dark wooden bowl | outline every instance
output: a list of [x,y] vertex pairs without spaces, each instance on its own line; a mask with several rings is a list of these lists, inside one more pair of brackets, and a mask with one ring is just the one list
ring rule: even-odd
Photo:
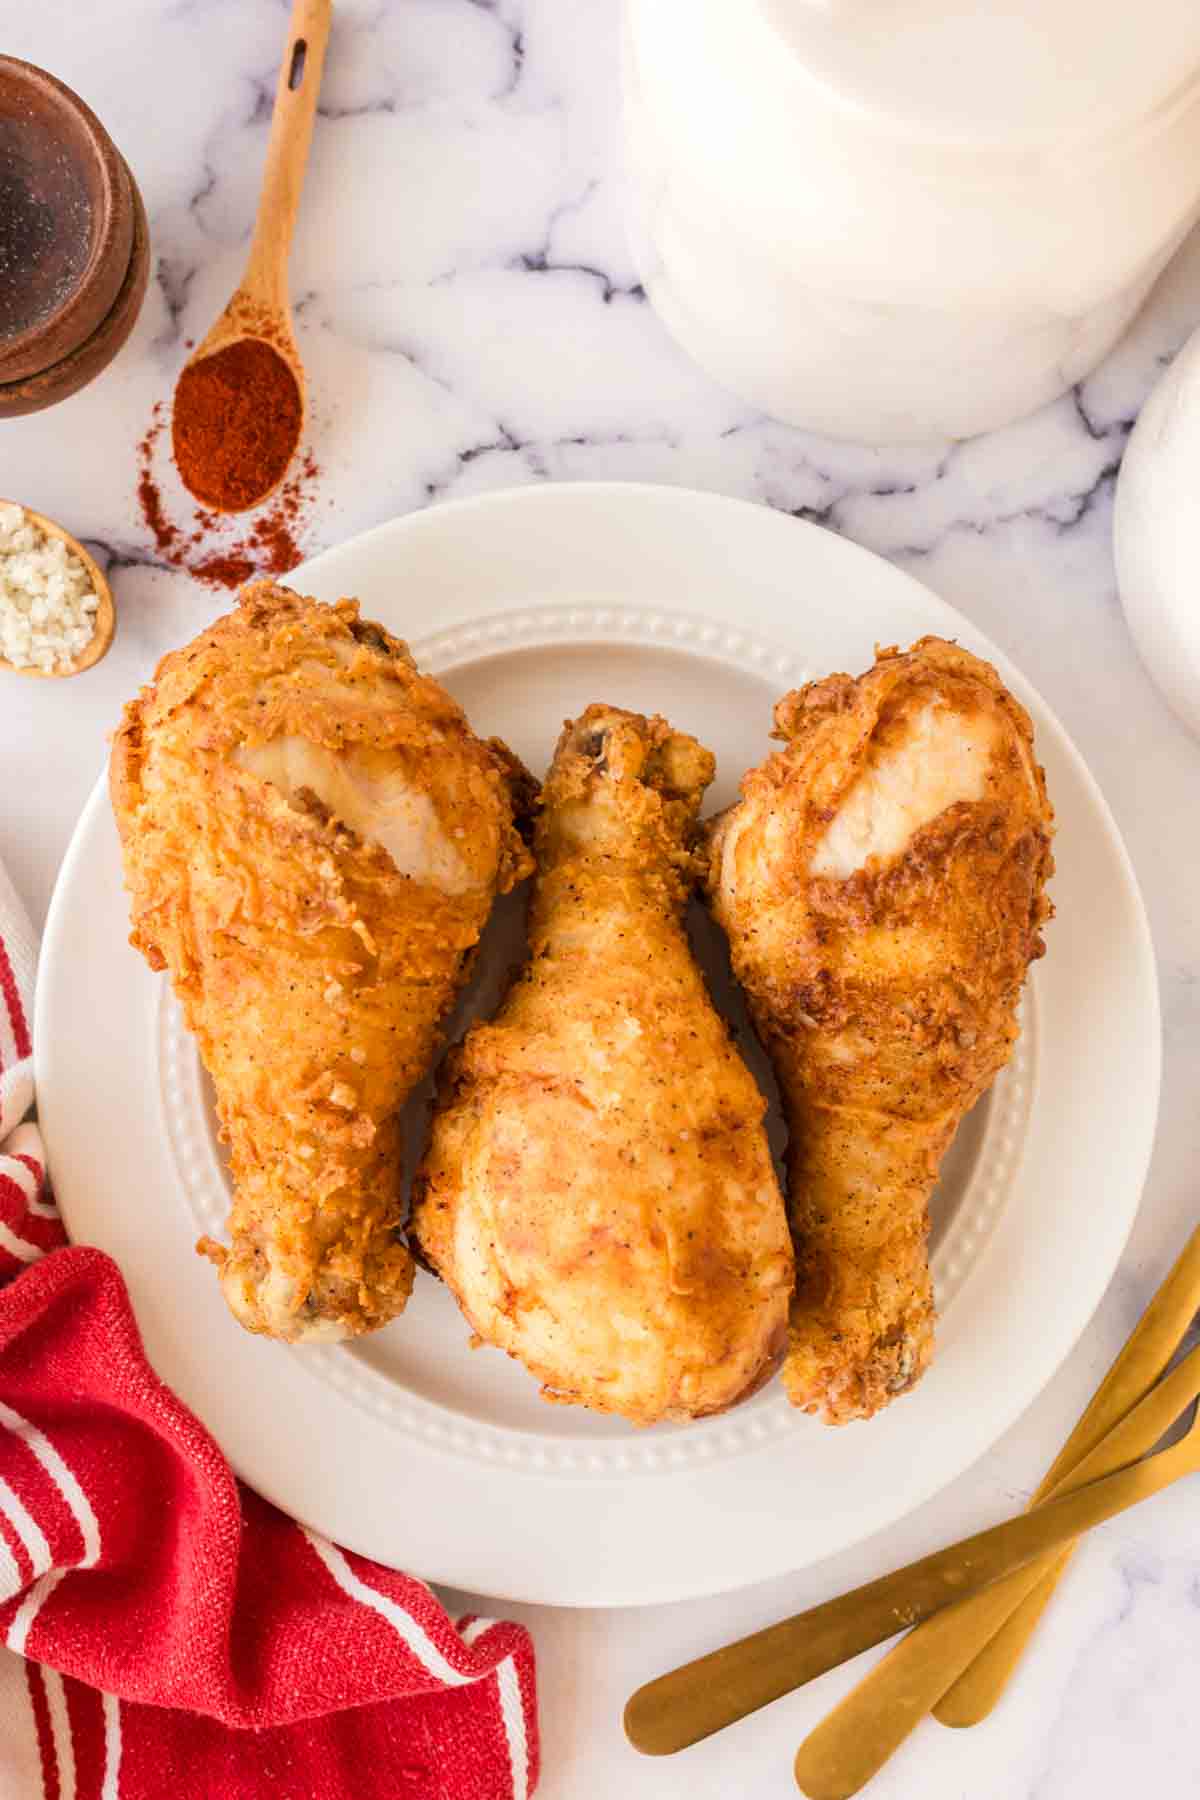
[[135,207],[128,170],[104,127],[77,94],[46,72],[18,59],[0,56],[0,383],[9,384],[57,364],[90,339],[111,314],[128,276],[134,239]]
[[133,214],[133,243],[124,278],[111,310],[91,336],[50,367],[24,379],[0,385],[0,419],[39,411],[69,397],[98,376],[116,356],[133,329],[144,299],[150,267],[150,248],[148,222],[140,191],[126,167]]

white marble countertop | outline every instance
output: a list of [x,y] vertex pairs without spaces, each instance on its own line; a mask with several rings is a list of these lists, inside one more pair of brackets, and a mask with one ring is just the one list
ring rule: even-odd
[[[538,1643],[544,1748],[543,1800],[725,1800],[791,1796],[790,1760],[800,1738],[851,1681],[844,1670],[671,1763],[642,1761],[623,1744],[619,1720],[625,1694],[647,1675],[1001,1517],[1024,1500],[1182,1242],[1200,1206],[1200,747],[1173,721],[1136,660],[1114,591],[1109,535],[1113,482],[1129,426],[1156,374],[1200,316],[1200,244],[1189,245],[1123,346],[1078,392],[1017,427],[945,451],[878,451],[831,444],[762,420],[708,383],[671,344],[641,295],[622,235],[617,153],[617,0],[341,0],[292,268],[301,342],[316,399],[314,441],[327,475],[304,548],[314,552],[384,518],[448,496],[538,480],[622,477],[714,488],[818,519],[909,568],[973,619],[1029,673],[1087,756],[1125,835],[1150,909],[1164,993],[1166,1076],[1157,1150],[1141,1214],[1118,1275],[1080,1346],[1038,1402],[985,1459],[913,1519],[823,1566],[734,1596],[645,1611],[575,1613],[519,1607]],[[85,537],[112,574],[119,612],[118,642],[100,669],[69,685],[5,680],[0,695],[0,856],[38,918],[120,706],[160,656],[225,607],[225,599],[158,564],[135,503],[135,443],[182,361],[182,339],[199,335],[236,281],[251,219],[287,5],[239,0],[44,0],[9,12],[4,49],[50,67],[93,103],[133,166],[149,205],[157,273],[131,346],[100,382],[56,411],[0,425],[0,486]],[[1179,1488],[1096,1533],[1075,1564],[1015,1688],[986,1727],[959,1735],[926,1725],[871,1789],[882,1800],[1093,1800],[1133,1789],[1176,1796],[1200,1789],[1194,1691],[1200,1630],[1200,1514]]]

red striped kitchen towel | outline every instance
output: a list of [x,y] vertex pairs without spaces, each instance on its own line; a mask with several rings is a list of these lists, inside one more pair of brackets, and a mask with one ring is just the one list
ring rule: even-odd
[[453,1622],[424,1583],[350,1554],[292,1521],[236,1481],[212,1437],[148,1367],[119,1269],[98,1250],[70,1246],[45,1188],[38,1130],[19,1121],[32,1100],[30,1015],[36,942],[0,869],[0,1644],[0,1797],[10,1800],[267,1800],[526,1800],[539,1772],[533,1650],[524,1628],[477,1618]]

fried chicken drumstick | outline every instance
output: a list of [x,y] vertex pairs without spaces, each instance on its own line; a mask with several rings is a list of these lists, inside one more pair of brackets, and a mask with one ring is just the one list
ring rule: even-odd
[[526,1363],[548,1399],[581,1404],[644,1424],[717,1412],[753,1390],[777,1367],[785,1343],[792,1260],[786,1218],[763,1127],[765,1103],[710,1001],[684,931],[684,910],[697,873],[690,849],[700,802],[714,770],[711,754],[661,721],[594,705],[562,735],[543,795],[530,926],[531,958],[492,1023],[476,1026],[452,1058],[415,1197],[414,1228],[423,1255],[451,1286],[476,1333]]
[[155,969],[167,968],[213,1082],[234,1183],[229,1249],[203,1239],[232,1311],[246,1328],[286,1340],[333,1340],[377,1328],[404,1308],[412,1283],[412,1257],[400,1234],[400,1108],[431,1062],[442,1018],[453,1000],[496,895],[527,871],[528,858],[514,829],[514,797],[528,780],[503,747],[476,739],[459,707],[436,682],[418,672],[404,644],[359,618],[357,601],[326,606],[264,582],[245,589],[237,609],[160,664],[154,680],[126,709],[114,743],[110,784],[131,901],[132,941]]
[[709,896],[778,1077],[790,1128],[789,1205],[798,1266],[783,1380],[792,1403],[834,1424],[871,1416],[918,1381],[932,1354],[935,1310],[927,1253],[928,1201],[956,1127],[1007,1060],[1017,1035],[1016,1009],[1029,962],[1042,954],[1052,816],[1028,718],[989,665],[944,640],[924,638],[906,654],[886,650],[861,679],[837,674],[786,696],[775,709],[776,734],[787,745],[744,779],[741,800],[717,821],[710,840]]

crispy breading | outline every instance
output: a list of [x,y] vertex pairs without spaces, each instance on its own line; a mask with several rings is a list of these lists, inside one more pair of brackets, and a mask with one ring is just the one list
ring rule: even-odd
[[989,665],[944,640],[924,638],[906,654],[887,649],[861,679],[835,675],[786,696],[776,708],[776,734],[787,745],[743,781],[742,796],[711,831],[708,892],[778,1078],[790,1128],[789,1204],[798,1268],[784,1381],[792,1403],[833,1423],[870,1416],[917,1382],[933,1353],[935,1313],[927,1250],[928,1202],[954,1130],[1009,1057],[1017,1032],[1017,1007],[1028,964],[1042,953],[1053,818],[1027,715]]
[[442,686],[418,672],[406,646],[360,616],[356,600],[326,606],[263,581],[246,588],[235,610],[161,663],[154,679],[127,708],[114,742],[110,783],[131,903],[133,945],[170,977],[213,1083],[234,1184],[229,1249],[205,1239],[199,1247],[217,1265],[228,1304],[247,1328],[288,1340],[330,1340],[378,1328],[404,1307],[412,1284],[412,1259],[401,1233],[400,1108],[432,1060],[442,1019],[461,983],[495,896],[528,871],[528,857],[514,828],[514,803],[529,781],[502,745],[481,743]]
[[531,958],[491,1024],[477,1025],[452,1057],[414,1199],[414,1226],[422,1254],[447,1281],[478,1336],[518,1357],[542,1383],[545,1398],[621,1414],[639,1424],[711,1414],[753,1391],[779,1365],[793,1268],[785,1214],[763,1127],[764,1100],[712,1005],[685,935],[684,910],[697,873],[690,847],[701,798],[714,773],[711,755],[662,721],[594,705],[564,731],[544,790],[530,926]]

